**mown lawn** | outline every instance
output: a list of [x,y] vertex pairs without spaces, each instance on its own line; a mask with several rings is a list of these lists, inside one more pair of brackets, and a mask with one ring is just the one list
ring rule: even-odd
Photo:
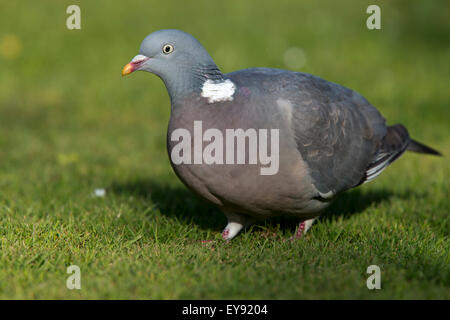
[[[450,6],[448,1],[413,1],[379,2],[382,9],[382,30],[370,31],[365,27],[366,7],[374,1],[307,1],[294,5],[292,1],[127,1],[122,3],[107,1],[77,1],[82,11],[82,30],[66,30],[66,7],[75,1],[47,1],[3,1],[0,13],[0,299],[27,299],[133,298],[144,299],[266,298],[271,299],[361,298],[372,299],[399,298],[450,298],[449,241],[450,70]],[[148,33],[163,28],[179,28],[191,33],[201,41],[224,72],[255,66],[288,68],[311,73],[357,90],[378,107],[391,124],[402,123],[408,127],[412,136],[440,150],[447,157],[439,158],[407,154],[383,173],[376,181],[341,195],[302,241],[285,241],[295,231],[296,219],[279,218],[251,228],[229,243],[221,242],[219,235],[226,221],[218,210],[197,198],[180,183],[170,167],[165,148],[166,128],[169,116],[169,100],[163,84],[157,77],[141,72],[122,80],[120,70],[137,52],[141,41]],[[382,290],[371,291],[366,288],[367,267],[374,264],[381,267]],[[68,290],[66,268],[73,263],[81,268],[81,290]],[[94,189],[106,189],[105,197],[93,197]]]

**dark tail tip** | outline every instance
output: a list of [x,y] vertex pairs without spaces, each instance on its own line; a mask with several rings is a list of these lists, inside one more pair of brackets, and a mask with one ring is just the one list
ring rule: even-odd
[[412,139],[411,138],[408,146],[406,150],[418,153],[435,155],[437,156],[441,156],[443,155],[439,152],[427,146]]

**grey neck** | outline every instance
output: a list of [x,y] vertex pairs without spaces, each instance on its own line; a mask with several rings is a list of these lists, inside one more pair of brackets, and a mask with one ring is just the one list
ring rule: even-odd
[[177,77],[162,77],[168,91],[171,101],[172,107],[182,98],[195,93],[200,94],[205,81],[210,80],[219,82],[224,80],[224,76],[215,64],[209,65],[201,65],[184,69],[180,69],[176,71]]

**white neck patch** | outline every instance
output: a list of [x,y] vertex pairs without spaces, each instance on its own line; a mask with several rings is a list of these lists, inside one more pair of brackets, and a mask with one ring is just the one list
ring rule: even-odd
[[208,99],[208,103],[211,103],[225,101],[233,101],[233,96],[235,92],[235,88],[236,88],[234,84],[231,80],[227,79],[224,81],[216,82],[209,79],[204,82],[202,89],[201,96]]

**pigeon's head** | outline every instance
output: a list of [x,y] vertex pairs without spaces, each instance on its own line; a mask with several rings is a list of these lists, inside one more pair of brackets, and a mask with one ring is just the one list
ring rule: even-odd
[[122,70],[122,75],[124,76],[139,70],[153,73],[162,78],[170,92],[173,86],[178,87],[183,83],[182,87],[193,86],[197,80],[203,77],[213,79],[221,75],[210,55],[196,39],[189,34],[179,30],[169,29],[154,32],[149,35],[142,41],[139,52]]

